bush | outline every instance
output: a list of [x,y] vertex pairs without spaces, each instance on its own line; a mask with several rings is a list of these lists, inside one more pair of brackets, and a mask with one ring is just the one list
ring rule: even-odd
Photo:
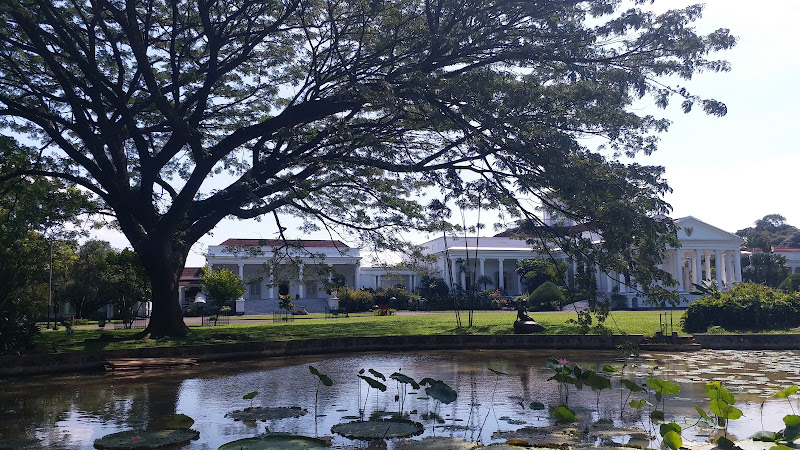
[[687,332],[705,332],[709,327],[716,326],[731,330],[766,330],[792,328],[800,325],[800,293],[787,294],[759,284],[751,283],[741,283],[728,292],[716,294],[691,303],[681,318],[682,327]]
[[380,305],[387,304],[392,308],[397,309],[409,309],[409,303],[411,299],[411,293],[402,286],[394,286],[384,290],[382,290],[375,293],[373,298],[374,304]]
[[348,312],[363,312],[368,310],[373,306],[374,302],[373,294],[369,290],[363,289],[355,290],[342,287],[338,290],[337,295],[339,299],[339,309]]
[[34,338],[41,332],[36,324],[37,312],[30,302],[22,301],[17,298],[11,298],[0,302],[0,354],[11,354],[29,349],[34,346]]
[[528,304],[530,309],[535,311],[552,310],[558,309],[564,300],[564,295],[562,289],[553,283],[549,281],[542,284],[532,292],[528,298]]
[[780,284],[777,289],[787,293],[798,292],[800,291],[800,273],[793,273],[786,277]]

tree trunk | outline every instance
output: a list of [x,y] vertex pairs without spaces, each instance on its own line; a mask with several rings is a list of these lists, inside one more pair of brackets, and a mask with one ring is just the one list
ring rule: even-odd
[[152,338],[165,337],[185,337],[189,328],[184,324],[178,293],[179,279],[185,264],[188,248],[173,247],[167,240],[161,240],[157,242],[144,242],[136,249],[151,282],[152,296],[152,309],[149,324],[141,335],[148,335]]

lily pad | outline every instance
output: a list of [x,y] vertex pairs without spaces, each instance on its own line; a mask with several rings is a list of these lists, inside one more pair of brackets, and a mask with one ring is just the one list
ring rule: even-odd
[[331,446],[328,441],[321,439],[294,435],[273,434],[256,437],[242,439],[223,444],[218,450],[275,450],[284,449],[288,450],[315,449],[327,448]]
[[132,430],[115,433],[108,435],[94,441],[94,447],[98,449],[154,449],[187,442],[199,438],[199,432],[195,430],[187,430],[174,430],[142,431]]
[[288,418],[294,418],[301,417],[309,412],[301,407],[249,407],[242,410],[230,411],[226,416],[238,421],[249,421],[276,420]]
[[479,448],[478,443],[470,442],[460,438],[434,436],[436,437],[427,437],[420,440],[406,440],[397,442],[394,448],[397,450],[470,450]]
[[368,421],[357,421],[338,424],[332,427],[331,431],[351,439],[371,440],[376,439],[407,437],[418,435],[423,432],[423,424],[409,420],[370,420]]

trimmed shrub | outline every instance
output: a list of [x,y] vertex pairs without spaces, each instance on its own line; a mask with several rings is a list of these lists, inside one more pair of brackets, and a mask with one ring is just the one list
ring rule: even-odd
[[709,327],[716,326],[729,330],[766,330],[792,328],[800,325],[800,293],[787,294],[759,284],[751,283],[741,283],[730,291],[703,298],[690,304],[681,319],[682,328],[687,332],[705,332]]
[[552,282],[548,281],[548,282],[543,283],[532,292],[528,298],[528,302],[529,308],[536,311],[549,310],[556,310],[564,300],[564,295],[562,289]]
[[780,284],[777,289],[787,293],[800,292],[800,273],[793,273],[786,277]]
[[344,311],[351,312],[361,312],[368,311],[373,305],[374,301],[372,292],[364,289],[355,290],[342,287],[338,290],[337,295],[339,299],[339,308]]

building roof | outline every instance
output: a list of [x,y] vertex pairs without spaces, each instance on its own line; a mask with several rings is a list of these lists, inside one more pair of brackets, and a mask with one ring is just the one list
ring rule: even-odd
[[230,238],[219,244],[222,246],[247,246],[270,247],[296,246],[306,248],[327,248],[348,249],[348,246],[338,240],[304,240],[300,239],[294,240],[268,239],[252,239]]
[[183,270],[180,278],[183,279],[195,278],[199,279],[203,271],[203,267],[185,267]]
[[796,253],[794,252],[800,253],[800,248],[796,248],[778,247],[773,247],[773,252],[788,253]]
[[539,231],[543,235],[549,235],[561,233],[564,234],[568,234],[581,233],[589,231],[597,231],[596,225],[592,223],[581,223],[569,227],[545,226],[536,226],[531,229],[524,230],[521,227],[517,227],[506,230],[496,234],[492,237],[522,238],[529,237],[534,237],[533,231]]

